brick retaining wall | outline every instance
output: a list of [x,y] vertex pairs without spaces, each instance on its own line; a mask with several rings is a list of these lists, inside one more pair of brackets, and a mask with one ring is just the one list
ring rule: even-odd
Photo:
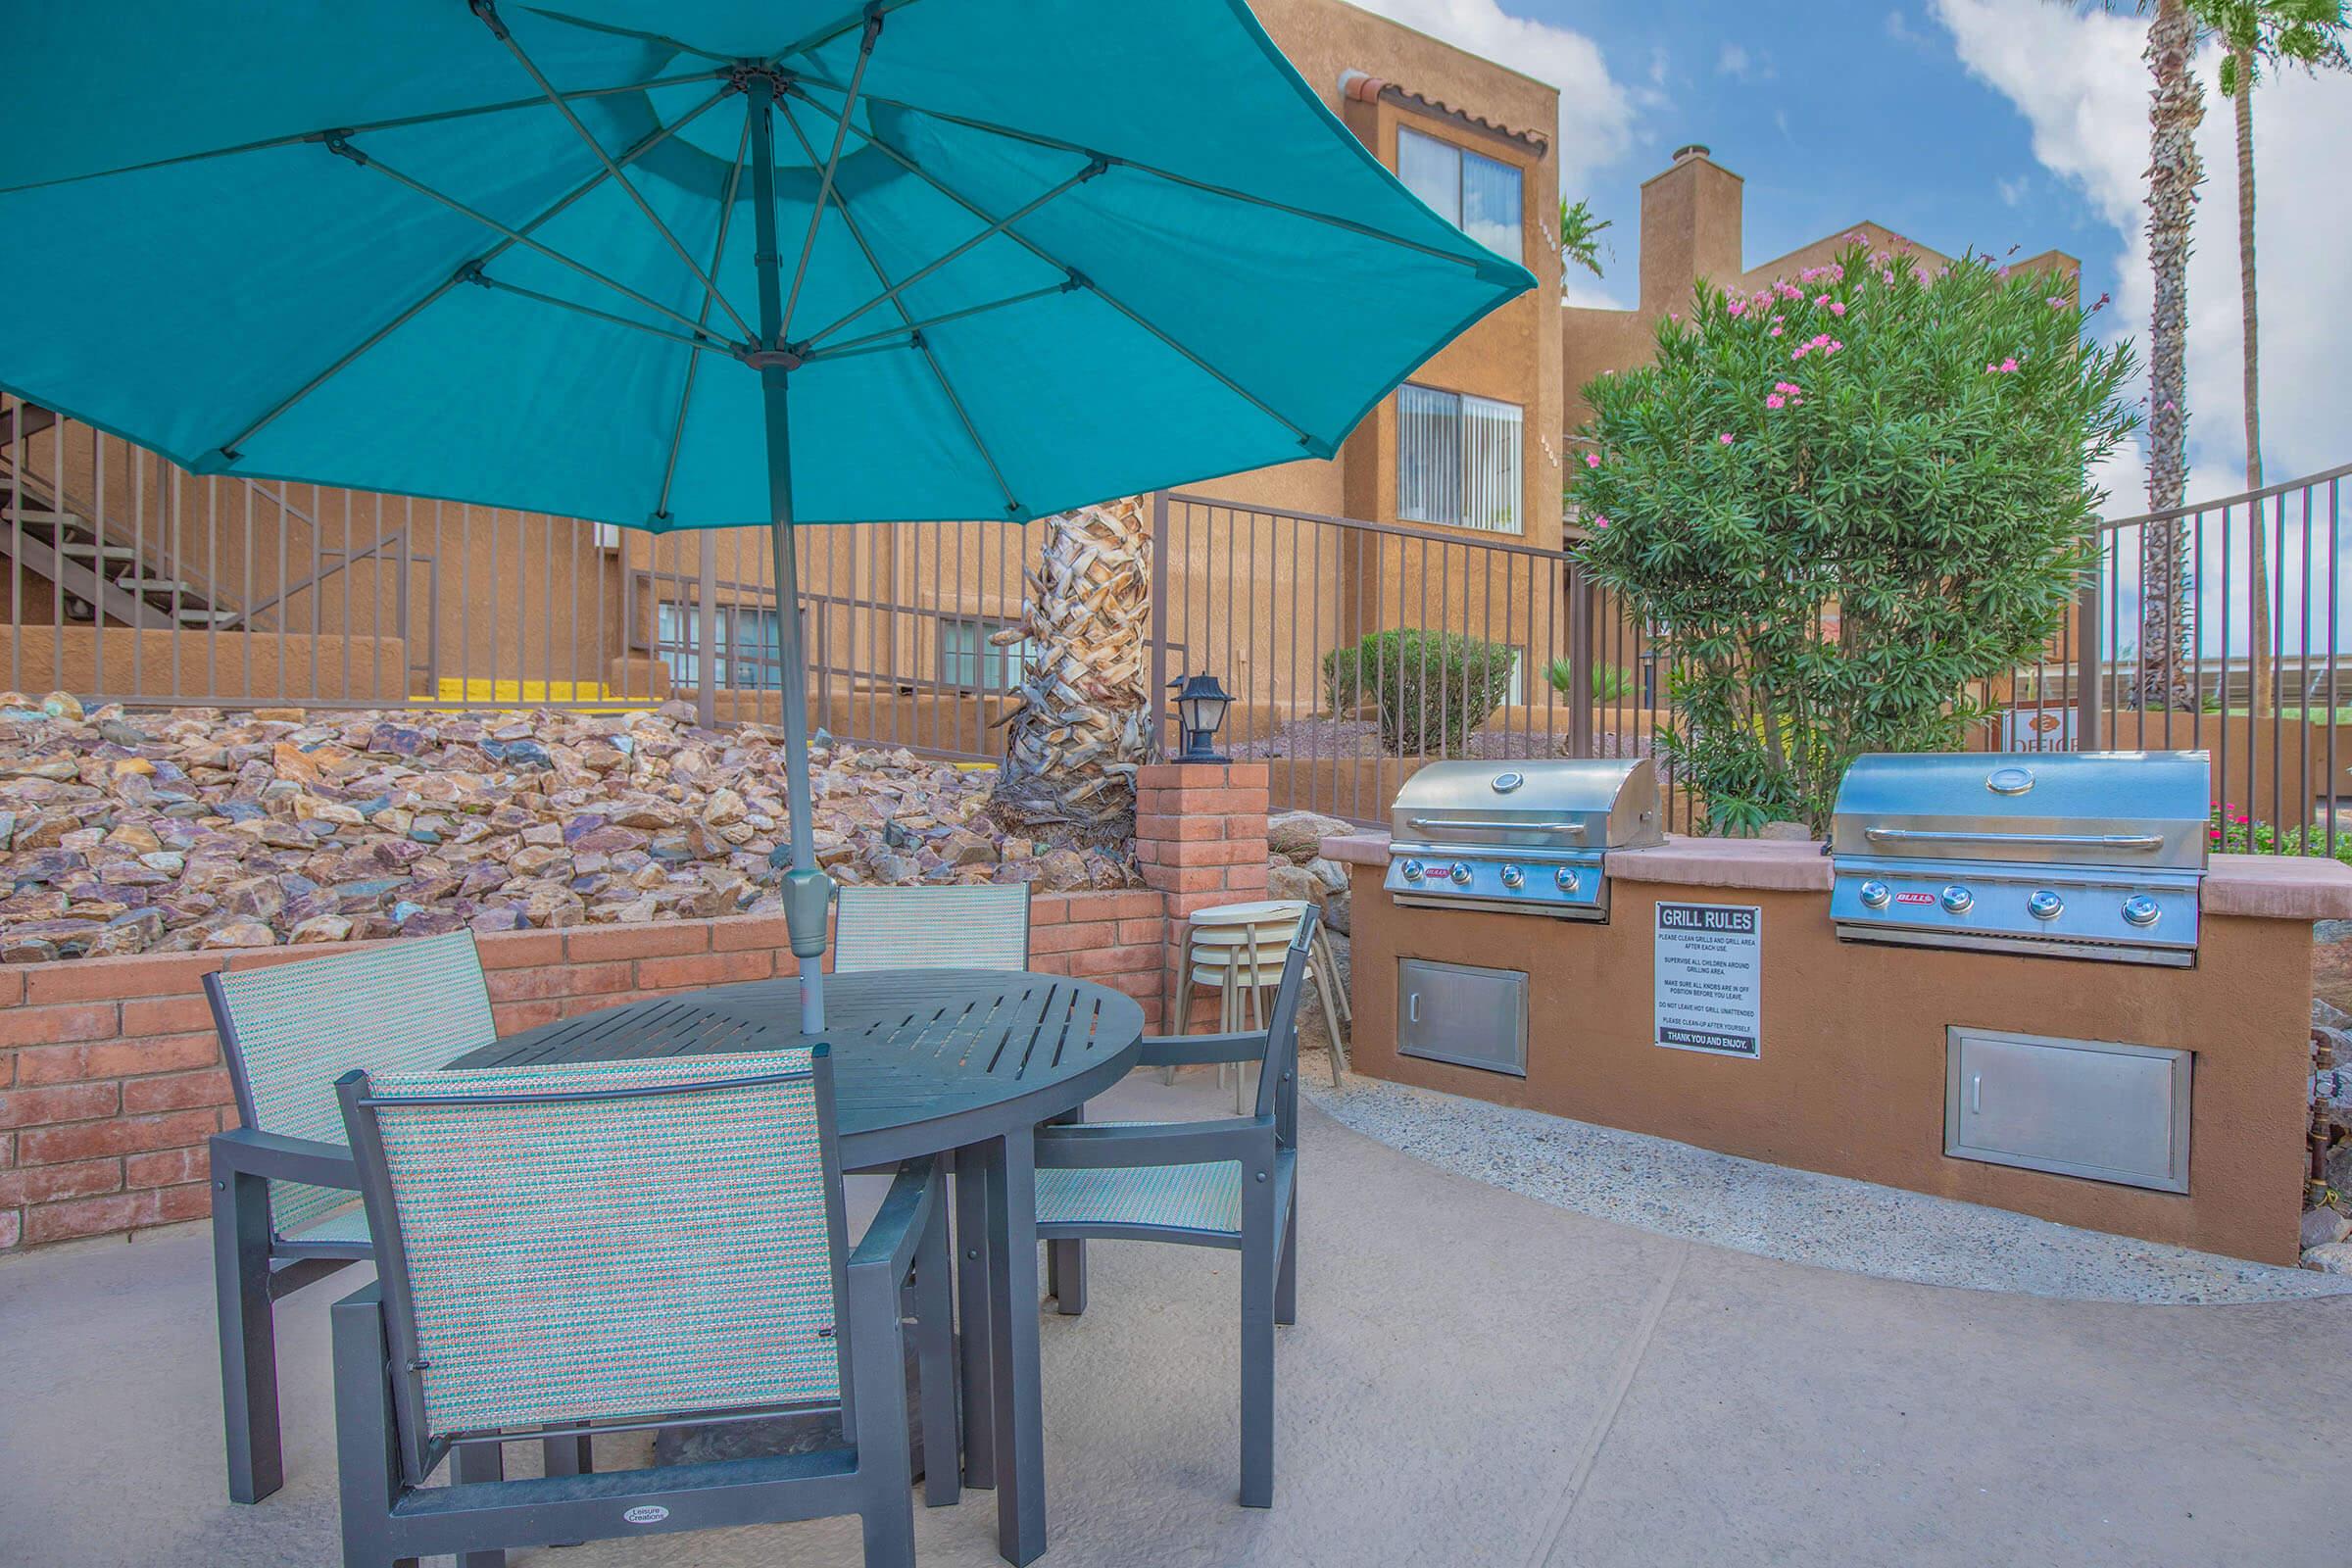
[[[202,986],[204,973],[323,956],[359,944],[229,952],[81,959],[0,967],[0,1251],[201,1218],[210,1210],[205,1140],[236,1119]],[[1145,769],[1138,848],[1149,886],[1143,890],[1037,895],[1032,906],[1032,962],[1038,970],[1089,978],[1138,998],[1151,1027],[1159,1027],[1182,916],[1206,904],[1265,894],[1265,766]],[[491,934],[478,939],[500,1034],[655,995],[792,972],[783,917],[766,915],[637,925],[607,925]]]

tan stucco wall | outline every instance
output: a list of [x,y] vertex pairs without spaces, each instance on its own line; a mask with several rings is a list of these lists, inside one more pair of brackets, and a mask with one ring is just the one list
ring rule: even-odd
[[[1382,889],[1382,867],[1353,866],[1353,1066],[1375,1076],[1677,1140],[1735,1154],[2023,1211],[2068,1223],[2276,1263],[2296,1261],[2306,1109],[2311,936],[2309,922],[2208,915],[2197,967],[2184,970],[1838,943],[1822,894],[1614,882],[1612,918],[1602,926],[1477,911],[1398,909]],[[2194,1051],[2190,1193],[2177,1195],[1946,1157],[1944,1151],[1945,1027],[1954,1024]],[[1652,956],[1655,908],[1660,899],[1758,906],[1762,911],[1762,1048],[1756,1060],[1721,1058],[1653,1044]],[[1397,959],[1403,956],[1526,971],[1530,976],[1529,1071],[1524,1080],[1396,1054]]]

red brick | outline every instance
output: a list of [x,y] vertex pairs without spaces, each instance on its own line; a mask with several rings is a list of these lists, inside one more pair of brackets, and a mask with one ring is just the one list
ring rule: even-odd
[[123,1184],[123,1163],[118,1158],[100,1158],[92,1160],[0,1172],[0,1207],[14,1208],[27,1204],[65,1200],[117,1192]]
[[124,1159],[122,1171],[123,1185],[131,1189],[166,1187],[209,1178],[210,1167],[209,1152],[202,1148],[189,1148],[131,1155]]
[[1072,953],[1065,956],[1065,973],[1084,978],[1143,972],[1157,973],[1159,966],[1159,956],[1155,950],[1112,947]]
[[1060,923],[1068,919],[1072,899],[1069,895],[1034,895],[1030,905],[1030,924],[1033,932],[1037,927]]
[[1224,870],[1217,867],[1146,866],[1145,874],[1148,884],[1173,895],[1202,893],[1222,890],[1225,886]]
[[19,1244],[22,1232],[21,1217],[16,1211],[0,1212],[0,1250],[14,1250]]
[[[0,1007],[12,1007],[23,1003],[25,996],[27,981],[24,966],[8,966],[0,971]],[[77,963],[59,966],[63,968],[78,967]]]
[[111,1003],[43,1006],[22,1006],[0,1013],[0,1047],[34,1046],[114,1037],[119,1031],[118,1007]]
[[497,971],[485,975],[493,1004],[614,992],[628,989],[633,982],[631,965],[623,960],[604,963],[571,963],[545,967]]
[[1163,911],[1162,901],[1155,892],[1137,890],[1131,891],[1093,893],[1084,896],[1088,918],[1136,918],[1160,915]]
[[38,1127],[115,1115],[120,1107],[120,1088],[115,1082],[77,1083],[42,1088],[22,1088],[0,1095],[0,1128]]
[[230,972],[239,973],[290,963],[312,961],[365,951],[372,945],[365,942],[307,944],[295,947],[239,950],[229,954],[227,967]]
[[722,954],[698,954],[683,956],[641,958],[637,965],[637,983],[641,989],[676,989],[717,985],[771,978],[775,972],[774,954],[764,951]]
[[501,1037],[522,1032],[566,1016],[564,998],[535,1000],[494,1004],[492,1010],[494,1028]]
[[572,928],[566,932],[565,956],[573,961],[592,961],[706,953],[710,947],[710,923],[701,921],[683,921],[655,924]]
[[84,1045],[26,1048],[19,1053],[19,1074],[22,1083],[55,1083],[194,1069],[213,1065],[220,1061],[217,1037],[209,1031],[124,1040],[110,1040]]
[[1119,920],[1116,927],[1119,941],[1123,944],[1158,944],[1165,940],[1165,919],[1155,916],[1149,918],[1132,918]]
[[220,1117],[213,1109],[191,1109],[162,1114],[28,1129],[20,1135],[20,1159],[25,1165],[61,1163],[112,1154],[146,1152],[202,1143],[220,1128]]
[[125,1001],[122,1004],[121,1034],[126,1037],[172,1034],[215,1028],[215,1021],[207,1001],[201,995]]
[[1247,864],[1237,864],[1226,867],[1223,881],[1229,891],[1246,894],[1263,894],[1268,890],[1270,869],[1261,858]]
[[713,920],[710,927],[712,950],[717,952],[765,951],[781,955],[789,952],[789,930],[787,920],[781,915],[731,916]]
[[209,1182],[199,1181],[192,1184],[161,1188],[157,1217],[159,1223],[170,1224],[203,1218],[210,1214],[211,1195]]
[[140,1114],[201,1106],[220,1106],[232,1102],[233,1091],[225,1068],[211,1069],[127,1079],[122,1085],[122,1106],[124,1114]]
[[162,1206],[159,1190],[153,1189],[32,1206],[24,1210],[24,1243],[32,1245],[111,1233],[161,1222]]
[[1090,977],[1096,983],[1138,999],[1146,1004],[1147,1021],[1156,1022],[1160,1012],[1161,976],[1154,972],[1104,973]]
[[1267,853],[1262,843],[1254,843],[1245,840],[1221,840],[1210,842],[1187,842],[1161,846],[1164,859],[1178,865],[1225,865],[1263,861]]
[[1186,815],[1165,813],[1153,813],[1150,815],[1138,815],[1135,833],[1139,841],[1157,840],[1189,841],[1221,839],[1227,835],[1227,817],[1202,814]]
[[559,964],[564,957],[564,936],[561,930],[493,933],[477,938],[477,952],[485,971]]
[[24,976],[25,1002],[38,1004],[116,1000],[129,998],[201,995],[201,976],[222,967],[222,955],[215,953],[104,957],[31,966]]
[[1267,791],[1263,787],[1255,789],[1212,788],[1189,788],[1165,792],[1162,803],[1163,809],[1173,814],[1188,817],[1199,815],[1231,816],[1263,816],[1267,813],[1269,799]]
[[15,1166],[16,1141],[14,1133],[0,1133],[0,1170]]
[[1095,949],[1114,944],[1117,939],[1117,925],[1110,921],[1065,924],[1031,931],[1030,951],[1033,957]]

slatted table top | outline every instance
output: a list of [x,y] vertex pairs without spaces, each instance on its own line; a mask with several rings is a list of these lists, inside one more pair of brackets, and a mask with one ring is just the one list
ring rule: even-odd
[[830,1044],[843,1162],[856,1169],[961,1147],[1041,1121],[1083,1102],[1128,1071],[1139,1054],[1145,1018],[1135,999],[1092,982],[1025,972],[919,969],[826,976],[827,1029],[813,1038],[800,1033],[798,982],[787,977],[642,1001],[519,1032],[459,1057],[449,1066],[466,1068],[781,1049],[822,1040]]

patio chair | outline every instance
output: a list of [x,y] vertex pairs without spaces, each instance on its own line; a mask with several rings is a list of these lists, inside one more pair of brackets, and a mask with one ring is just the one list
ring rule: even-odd
[[843,887],[838,890],[833,971],[839,973],[929,967],[1024,970],[1029,966],[1030,889],[1024,884],[906,887]]
[[1178,1123],[1102,1122],[1042,1125],[1036,1135],[1038,1234],[1050,1243],[1050,1269],[1062,1313],[1084,1311],[1084,1266],[1060,1250],[1080,1238],[1138,1239],[1241,1251],[1242,1505],[1270,1507],[1273,1482],[1273,1327],[1296,1320],[1297,1011],[1318,915],[1308,908],[1291,941],[1264,1031],[1146,1039],[1142,1066],[1256,1061],[1260,1066],[1253,1114]]
[[[373,1251],[333,1085],[344,1070],[432,1070],[496,1037],[486,984],[470,931],[258,969],[203,976],[242,1125],[210,1140],[215,1267],[229,1492],[233,1501],[252,1503],[279,1490],[283,1479],[273,1315],[274,1300]],[[552,1469],[585,1466],[584,1446],[551,1441],[547,1460]]]
[[[828,1048],[506,1068],[466,1073],[346,1074],[337,1086],[371,1227],[382,1240],[377,1281],[335,1304],[332,1317],[345,1568],[387,1568],[438,1553],[472,1554],[539,1544],[858,1514],[870,1568],[906,1568],[915,1560],[900,1294],[918,1261],[944,1269],[946,1238],[937,1160],[901,1166],[877,1216],[853,1252],[847,1245]],[[500,1445],[549,1434],[571,1439],[750,1421],[838,1408],[842,1438],[829,1448],[580,1474],[506,1479]],[[449,1458],[452,1485],[425,1484]]]

